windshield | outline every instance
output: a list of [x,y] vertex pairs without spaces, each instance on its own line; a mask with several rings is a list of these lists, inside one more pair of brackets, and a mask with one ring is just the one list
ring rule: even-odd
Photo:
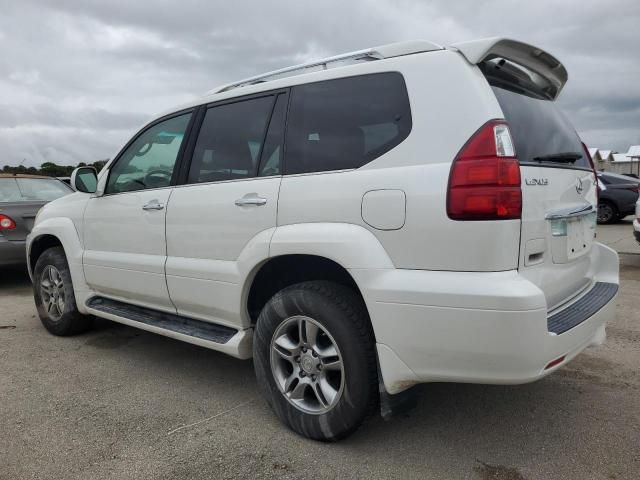
[[51,201],[68,194],[73,191],[62,182],[56,179],[38,178],[0,178],[0,202],[6,202]]
[[493,86],[493,90],[508,123],[516,149],[516,154],[520,162],[548,166],[561,166],[565,168],[572,168],[591,169],[589,161],[585,154],[581,141],[570,122],[552,101],[516,92]]

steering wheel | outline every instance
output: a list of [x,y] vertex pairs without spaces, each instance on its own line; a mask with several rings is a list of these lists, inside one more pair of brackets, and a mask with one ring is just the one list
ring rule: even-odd
[[149,172],[145,175],[144,179],[144,183],[147,188],[151,188],[164,186],[168,186],[171,180],[172,174],[171,172],[167,172],[166,170],[157,169]]

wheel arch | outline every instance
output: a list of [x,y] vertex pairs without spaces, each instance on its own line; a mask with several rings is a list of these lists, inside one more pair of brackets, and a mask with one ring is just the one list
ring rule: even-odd
[[353,289],[362,300],[368,313],[364,293],[349,270],[360,268],[395,268],[386,251],[373,233],[361,226],[355,224],[319,222],[286,225],[277,227],[269,240],[269,255],[251,269],[246,276],[242,302],[250,324],[254,325],[261,309],[273,294],[289,285],[305,281],[320,280],[333,281]]
[[32,275],[36,262],[43,252],[50,248],[58,246],[64,248],[64,247],[60,239],[54,235],[47,232],[36,237],[31,241],[28,256],[28,268]]
[[360,288],[353,277],[346,268],[334,260],[320,255],[310,254],[285,254],[270,258],[258,265],[250,277],[250,284],[247,290],[245,305],[251,324],[255,325],[260,312],[269,299],[279,291],[291,285],[307,281],[325,280],[343,285],[353,290],[362,300],[366,308],[365,300]]
[[78,309],[81,313],[86,313],[84,302],[90,291],[85,281],[82,260],[84,251],[80,237],[74,223],[70,218],[62,217],[53,217],[36,224],[29,236],[27,242],[27,255],[29,272],[32,277],[35,263],[41,254],[48,248],[55,246],[59,246],[63,248],[69,268],[71,276]]

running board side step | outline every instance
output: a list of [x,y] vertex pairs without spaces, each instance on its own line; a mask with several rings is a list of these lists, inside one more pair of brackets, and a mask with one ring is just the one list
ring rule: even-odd
[[223,325],[207,322],[114,300],[99,296],[95,296],[86,301],[86,305],[89,311],[97,316],[138,328],[229,354],[238,358],[246,359],[251,357],[251,340],[254,329],[240,330]]

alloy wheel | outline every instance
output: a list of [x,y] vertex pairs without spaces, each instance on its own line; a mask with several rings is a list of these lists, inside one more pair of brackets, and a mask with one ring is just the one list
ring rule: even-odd
[[271,340],[271,371],[282,395],[294,406],[305,413],[317,415],[328,413],[338,402],[344,389],[345,375],[342,355],[335,341],[328,331],[312,318],[306,316],[297,315],[288,318],[279,325]]
[[65,298],[64,283],[61,274],[55,266],[49,265],[43,270],[40,281],[40,293],[43,305],[47,314],[51,320],[56,321],[60,320],[64,312],[65,302]]

